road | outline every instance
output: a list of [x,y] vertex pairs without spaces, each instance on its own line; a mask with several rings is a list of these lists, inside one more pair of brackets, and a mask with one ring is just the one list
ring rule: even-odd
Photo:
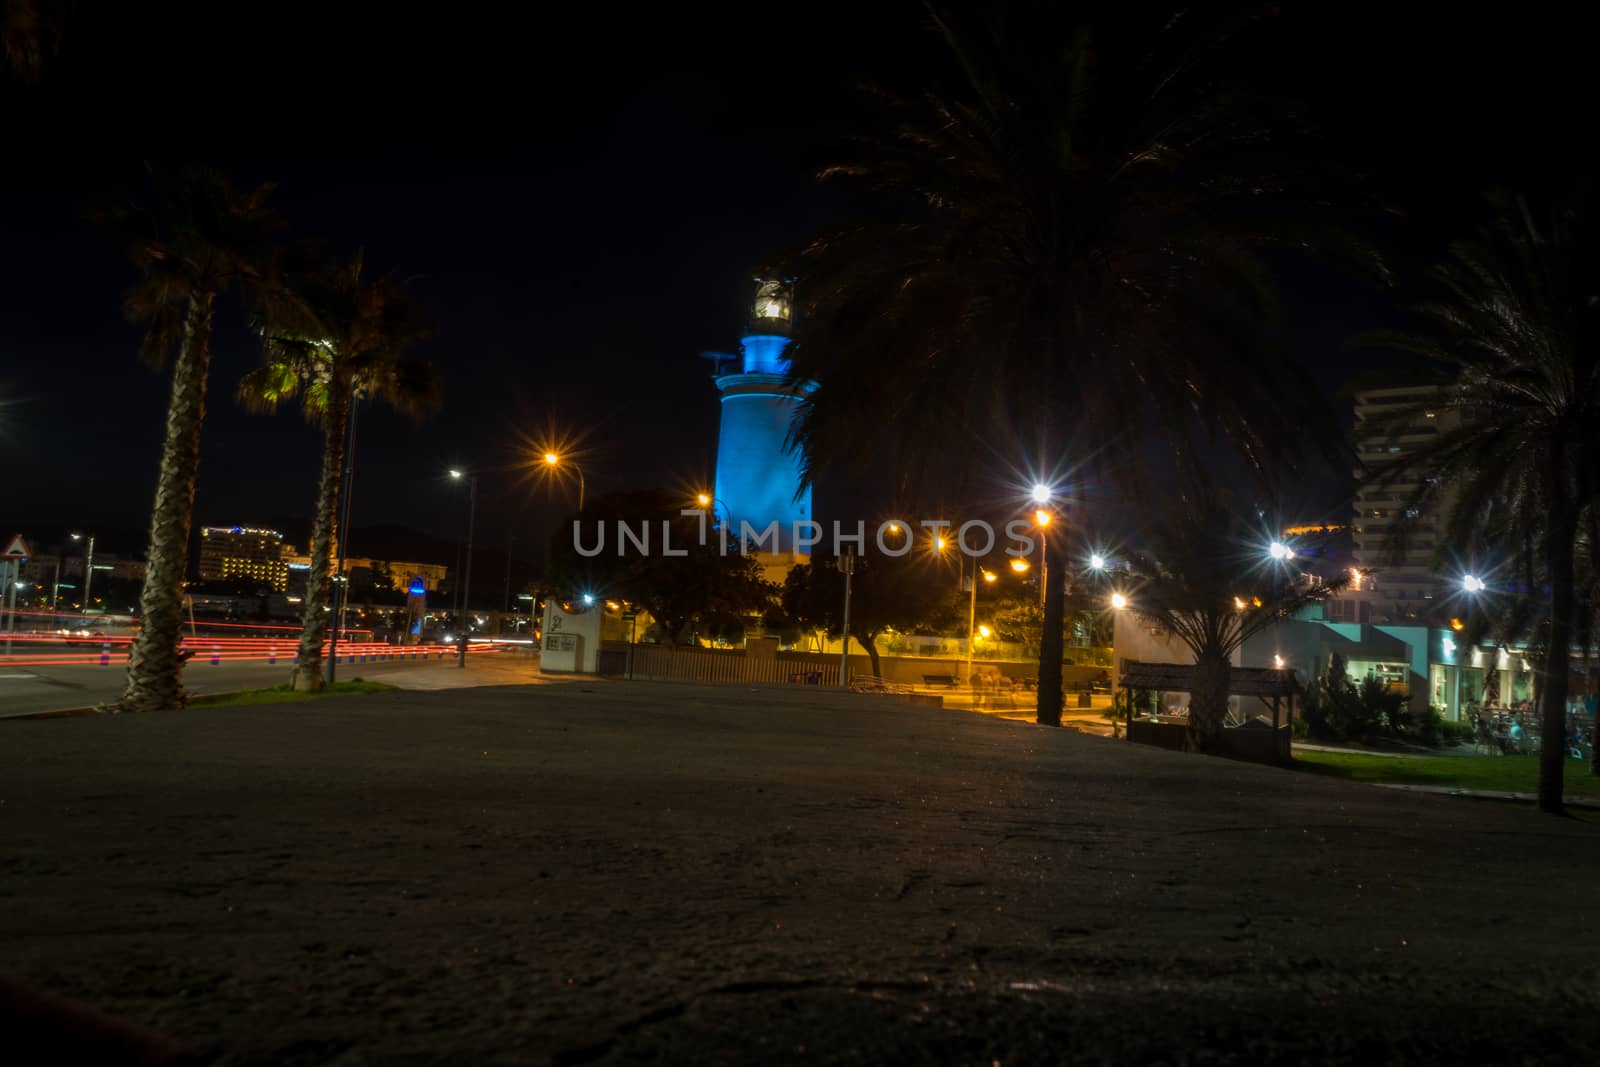
[[[544,685],[391,693],[289,705],[0,723],[0,935],[11,976],[216,1056],[215,1065],[775,1063],[1168,1064],[1585,1063],[1600,1043],[1593,991],[1600,986],[1600,826],[1508,805],[1410,794],[828,689],[577,680]],[[52,1062],[115,1062],[50,1036]],[[8,1043],[31,1036],[11,1021]]]
[[[120,664],[63,666],[7,666],[5,658],[0,656],[0,718],[95,706],[118,697],[123,690],[124,670]],[[359,677],[380,680],[409,688],[435,689],[464,685],[513,684],[535,680],[538,662],[524,651],[469,654],[469,667],[463,672],[451,657],[432,656],[425,660],[371,660],[339,663],[337,676],[344,679]],[[214,666],[203,658],[195,658],[185,668],[184,683],[191,696],[270,686],[287,681],[291,670],[287,660],[272,665],[264,662],[221,662]]]

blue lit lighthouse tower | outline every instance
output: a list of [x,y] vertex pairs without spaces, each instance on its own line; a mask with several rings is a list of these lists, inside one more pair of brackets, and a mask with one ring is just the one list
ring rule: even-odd
[[785,559],[768,558],[770,569],[793,562],[786,557],[794,548],[794,522],[812,519],[812,495],[809,487],[800,493],[801,457],[799,450],[788,447],[791,423],[804,396],[817,387],[811,382],[791,382],[787,349],[791,343],[792,293],[790,282],[759,278],[754,308],[741,343],[740,371],[724,374],[720,365],[714,380],[721,397],[721,417],[715,480],[717,508],[728,525],[730,537],[736,540],[743,522],[759,532],[775,521],[779,524],[778,551]]

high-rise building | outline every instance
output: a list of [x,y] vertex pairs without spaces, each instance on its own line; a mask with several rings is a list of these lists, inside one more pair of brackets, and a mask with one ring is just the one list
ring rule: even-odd
[[809,487],[800,493],[802,456],[789,442],[791,423],[805,395],[816,387],[812,383],[791,383],[787,350],[791,342],[792,291],[788,282],[759,278],[757,295],[742,342],[737,372],[717,374],[714,380],[722,400],[715,481],[715,511],[735,540],[746,523],[758,534],[777,523],[776,543],[766,542],[763,553],[777,570],[795,548],[794,523],[812,520],[812,495]]
[[1403,472],[1391,479],[1363,481],[1354,501],[1355,562],[1366,574],[1361,592],[1370,603],[1373,620],[1396,622],[1426,619],[1443,596],[1444,582],[1434,566],[1435,556],[1443,547],[1445,520],[1451,502],[1448,487],[1419,504],[1415,500],[1427,471],[1404,469],[1405,458],[1455,425],[1455,414],[1445,405],[1443,392],[1438,386],[1396,386],[1359,391],[1356,395],[1354,438],[1360,458],[1369,468],[1400,464]]
[[201,542],[199,572],[201,580],[219,580],[242,579],[258,582],[280,592],[286,588],[288,576],[288,556],[292,554],[292,546],[286,546],[279,531],[241,526],[225,527],[203,527]]

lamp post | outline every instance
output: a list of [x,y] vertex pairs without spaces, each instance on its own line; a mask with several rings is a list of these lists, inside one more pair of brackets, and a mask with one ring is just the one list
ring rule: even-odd
[[[95,535],[91,533],[87,535],[87,543],[82,600],[82,610],[86,615],[90,608],[90,592],[92,584]],[[80,541],[84,539],[84,534],[74,533],[70,537],[75,541]]]
[[569,465],[577,475],[579,487],[578,504],[577,510],[580,514],[584,510],[585,484],[584,476],[581,466],[553,451],[548,451],[543,454],[543,460],[548,467],[555,468]]
[[852,586],[855,556],[848,548],[840,560],[840,565],[845,577],[842,627],[841,658],[841,688],[849,688],[849,651],[850,633],[849,629]]
[[1280,615],[1281,588],[1283,569],[1295,555],[1294,549],[1282,541],[1274,540],[1269,546],[1269,556],[1273,563],[1273,603],[1274,619],[1273,625],[1274,653],[1274,664],[1278,669],[1282,668],[1282,660],[1280,642],[1281,633],[1278,623]]
[[1047,508],[1053,494],[1052,488],[1040,482],[1034,486],[1031,492],[1031,498],[1036,507],[1035,516],[1035,526],[1040,530],[1040,591],[1041,607],[1045,602],[1045,596],[1048,580],[1048,563],[1047,558],[1048,528],[1052,519],[1051,513]]
[[983,570],[976,560],[974,560],[974,572],[969,580],[970,586],[968,636],[966,655],[966,672],[967,684],[970,688],[973,683],[973,662],[977,629],[975,619],[976,593],[979,575],[988,583],[992,583],[997,579],[997,575]]
[[[714,525],[718,520],[716,506],[721,504],[723,511],[722,523],[724,532],[731,526],[731,510],[725,502],[709,493],[701,492],[696,494],[695,501],[699,508],[710,513]],[[704,535],[704,530],[702,526],[702,538]]]
[[462,632],[459,636],[458,667],[465,668],[470,629],[469,605],[473,549],[477,479],[476,474],[453,468],[448,471],[451,478],[459,481],[465,479],[468,486],[469,506],[467,540],[461,602],[461,614]]

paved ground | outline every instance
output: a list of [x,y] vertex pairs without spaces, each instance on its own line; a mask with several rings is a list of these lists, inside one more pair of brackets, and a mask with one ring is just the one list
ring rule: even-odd
[[[11,667],[0,656],[0,718],[62,709],[91,707],[117,698],[123,690],[125,671],[121,664]],[[457,667],[454,657],[433,657],[420,661],[403,660],[339,663],[336,674],[340,679],[363,677],[415,689],[457,688],[466,685],[505,684],[537,681],[537,659],[525,651],[516,651],[470,654],[467,669]],[[292,669],[287,660],[275,665],[253,662],[224,662],[214,665],[198,658],[186,665],[184,683],[191,696],[270,686],[287,681]]]
[[1594,1062],[1599,826],[1502,805],[1415,794],[1143,748],[1092,736],[818,690],[576,681],[559,685],[383,695],[283,706],[0,724],[0,931],[14,976],[242,1064],[766,1062],[1167,1063]]

